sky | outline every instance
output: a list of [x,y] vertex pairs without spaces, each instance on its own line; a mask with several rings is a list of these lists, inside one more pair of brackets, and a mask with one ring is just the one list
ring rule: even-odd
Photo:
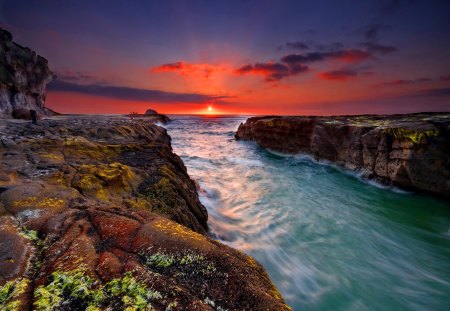
[[0,27],[10,31],[17,43],[31,48],[47,59],[57,78],[49,84],[46,106],[63,113],[143,113],[148,107],[167,114],[180,113],[311,115],[373,114],[407,113],[425,111],[450,111],[450,0],[420,0],[264,1],[207,0],[203,1],[98,1],[42,0],[38,1],[0,0]]

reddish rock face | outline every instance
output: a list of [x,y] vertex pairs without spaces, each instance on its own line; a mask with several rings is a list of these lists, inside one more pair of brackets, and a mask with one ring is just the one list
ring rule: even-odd
[[329,160],[350,170],[361,170],[367,177],[410,190],[423,191],[445,197],[450,199],[450,115],[445,113],[439,114],[426,113],[422,114],[382,116],[349,116],[327,117],[261,117],[249,118],[246,123],[240,125],[236,134],[237,139],[256,141],[260,146],[277,151],[289,153],[305,153],[313,155],[317,159]]
[[62,117],[40,121],[37,126],[10,120],[0,134],[0,289],[7,293],[6,298],[0,298],[0,309],[18,305],[19,310],[41,309],[60,310],[166,310],[289,310],[263,268],[250,257],[207,237],[207,211],[198,199],[195,184],[189,177],[181,159],[171,151],[170,139],[165,130],[146,120],[131,120],[127,118],[86,117],[69,119]]

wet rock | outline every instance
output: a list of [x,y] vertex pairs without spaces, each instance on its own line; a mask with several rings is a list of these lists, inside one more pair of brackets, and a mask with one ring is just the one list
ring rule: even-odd
[[236,139],[253,140],[265,148],[288,153],[305,153],[313,155],[317,159],[322,159],[334,162],[348,169],[361,171],[368,177],[409,190],[423,191],[450,199],[450,115],[446,113],[423,113],[419,114],[385,116],[381,115],[360,116],[314,117],[279,117],[273,116],[249,118],[246,123],[240,125],[236,134]]

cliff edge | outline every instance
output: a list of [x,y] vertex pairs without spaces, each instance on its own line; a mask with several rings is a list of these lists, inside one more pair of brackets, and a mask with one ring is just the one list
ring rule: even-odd
[[310,154],[317,159],[328,160],[351,170],[362,171],[365,176],[387,184],[391,184],[409,190],[422,191],[444,197],[450,198],[450,113],[419,113],[404,115],[375,115],[353,116],[319,117],[289,117],[273,116],[249,118],[245,123],[240,125],[236,134],[237,139],[256,141],[262,147],[291,154],[298,153]]
[[49,70],[47,60],[28,48],[20,46],[12,40],[12,35],[7,31],[0,28],[0,118],[10,117],[14,114],[19,117],[23,117],[28,113],[30,109],[36,110],[41,115],[51,115],[54,113],[45,107],[46,86],[54,77],[53,73]]

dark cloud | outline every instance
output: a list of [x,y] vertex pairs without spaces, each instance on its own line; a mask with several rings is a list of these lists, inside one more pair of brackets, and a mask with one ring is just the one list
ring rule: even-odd
[[435,88],[431,89],[426,89],[418,91],[412,95],[415,97],[450,97],[450,88]]
[[412,4],[416,1],[413,0],[383,0],[385,1],[381,1],[381,6],[380,10],[383,15],[392,15],[396,13],[400,10],[401,7]]
[[278,63],[262,63],[248,64],[241,67],[236,70],[236,74],[248,74],[246,73],[255,74],[259,74],[264,76],[266,81],[270,82],[274,81],[278,81],[284,78],[300,74],[300,73],[308,71],[308,67],[304,65],[300,64],[285,64],[276,62]]
[[194,93],[180,93],[166,92],[158,90],[141,89],[135,88],[97,84],[79,84],[56,80],[49,84],[49,90],[64,92],[72,92],[104,97],[134,101],[143,101],[163,103],[176,102],[199,103],[203,103],[228,98],[230,96],[218,96]]
[[396,86],[405,85],[418,84],[426,82],[430,82],[434,80],[430,78],[418,78],[416,79],[401,79],[390,81],[375,85],[376,87],[381,86]]
[[376,41],[379,39],[380,33],[391,28],[390,26],[382,24],[374,23],[375,24],[370,24],[359,29],[359,32],[362,32],[363,35],[367,42],[368,41]]
[[309,46],[303,42],[288,42],[284,45],[286,45],[286,47],[291,49],[298,50],[305,50],[309,49]]
[[70,71],[66,70],[68,71],[62,71],[56,72],[56,75],[57,79],[62,80],[68,82],[72,82],[78,84],[107,84],[107,82],[103,80],[100,80],[93,76],[82,72],[76,71]]
[[284,56],[281,60],[284,63],[292,64],[299,63],[309,63],[313,62],[324,61],[328,59],[335,59],[351,63],[359,62],[373,57],[369,52],[358,49],[350,49],[348,50],[342,50],[330,52],[313,52],[305,54],[292,54]]
[[372,53],[375,54],[386,54],[391,53],[397,51],[397,48],[393,46],[384,45],[371,42],[368,41],[366,42],[361,43],[361,46],[365,47],[367,51]]
[[303,42],[298,41],[296,42],[286,42],[285,44],[278,46],[276,50],[279,51],[281,51],[285,49],[290,50],[305,50],[309,49],[309,45]]
[[450,81],[450,75],[443,75],[445,76],[441,76],[440,79],[442,81]]
[[322,52],[327,51],[329,52],[342,50],[344,48],[344,44],[340,42],[334,42],[330,44],[320,44],[316,46],[317,49]]

